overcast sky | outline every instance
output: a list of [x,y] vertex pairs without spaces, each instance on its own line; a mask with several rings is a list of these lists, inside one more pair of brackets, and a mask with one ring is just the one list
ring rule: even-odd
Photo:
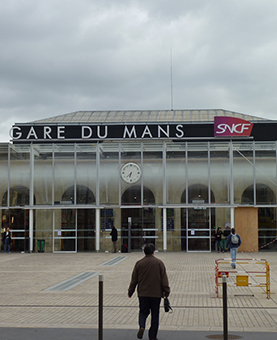
[[[277,0],[91,0],[7,0],[0,3],[0,142],[8,142],[11,125],[83,110],[156,110],[171,109],[173,98],[173,109],[225,109],[270,119],[277,119]],[[173,95],[171,98],[171,64],[172,74]]]

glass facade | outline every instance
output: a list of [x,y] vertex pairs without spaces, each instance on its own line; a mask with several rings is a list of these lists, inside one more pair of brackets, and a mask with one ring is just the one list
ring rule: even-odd
[[[112,226],[117,227],[119,236],[118,249],[124,245],[132,251],[138,250],[147,242],[153,242],[159,251],[215,251],[214,237],[216,228],[221,227],[226,237],[230,231],[230,227],[236,224],[233,213],[238,208],[256,208],[258,225],[257,238],[259,250],[276,250],[277,226],[276,219],[277,197],[277,151],[275,142],[240,141],[184,142],[156,141],[105,141],[90,143],[0,144],[0,192],[2,199],[1,214],[2,234],[8,225],[12,231],[13,239],[12,247],[14,251],[74,252],[81,251],[112,251],[112,244],[110,234]],[[121,168],[127,164],[131,165],[123,176]],[[44,249],[38,246],[43,240]],[[136,177],[133,168],[136,164]]]

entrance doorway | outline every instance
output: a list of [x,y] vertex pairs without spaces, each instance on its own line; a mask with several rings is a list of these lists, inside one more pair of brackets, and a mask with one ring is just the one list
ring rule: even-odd
[[197,208],[191,208],[187,209],[182,209],[182,226],[185,220],[187,225],[186,245],[186,249],[189,253],[189,251],[211,251],[211,235],[210,231],[211,229],[210,225],[211,215],[210,217],[211,209],[209,208],[203,208],[205,209]]
[[[61,224],[60,229],[55,230],[54,237],[55,246],[54,247],[55,251],[75,252],[86,251],[95,251],[95,209],[62,209],[61,214]],[[76,204],[85,204],[83,205],[95,204],[95,197],[91,190],[85,186],[78,185],[76,188]],[[72,186],[66,190],[62,197],[62,204],[70,204],[74,203],[74,186]]]
[[[25,187],[18,186],[14,187],[10,190],[10,204],[11,208],[9,209],[2,210],[2,225],[1,232],[4,233],[7,227],[10,227],[12,238],[11,251],[20,252],[29,252],[29,210],[19,209],[14,209],[11,207],[25,206],[29,206],[29,190]],[[2,199],[2,206],[7,206],[8,204],[7,200],[8,196],[6,191]],[[34,216],[34,236],[35,234],[35,214]],[[1,249],[3,249],[3,241],[2,243]]]
[[[29,252],[29,210],[17,209],[7,209],[2,212],[2,232],[4,233],[8,226],[10,227],[12,238],[11,247],[11,251],[20,252]],[[3,251],[3,243],[1,248]]]
[[155,228],[155,208],[134,208],[130,209],[122,209],[122,215],[121,213],[122,223],[122,244],[127,245],[127,248],[129,243],[128,239],[129,237],[128,232],[128,220],[131,225],[131,232],[130,236],[131,240],[131,250],[142,249],[142,246],[147,243],[153,243],[155,246],[155,237],[156,239],[155,233],[156,229]]
[[[185,238],[184,242],[182,242],[182,250],[193,251],[211,251],[211,232],[212,228],[215,224],[215,208],[209,208],[200,205],[206,204],[209,202],[208,191],[208,187],[199,184],[190,186],[188,190],[188,202],[193,204],[195,206],[191,208],[183,208],[181,212],[181,224],[182,226],[181,235],[183,239]],[[186,191],[184,191],[181,200],[182,204],[186,202]],[[210,197],[211,203],[214,203],[214,196],[212,192],[210,192]]]
[[[132,250],[137,250],[142,248],[144,244],[152,242],[151,243],[155,244],[156,235],[155,220],[155,208],[151,207],[139,207],[131,208],[127,208],[121,209],[122,235],[122,245],[130,245]],[[122,197],[122,204],[127,205],[140,205],[142,197],[141,196],[141,186],[133,186],[125,191]],[[150,189],[143,187],[143,201],[144,205],[150,205],[155,203],[154,196]],[[130,223],[130,231],[129,233],[128,222]]]

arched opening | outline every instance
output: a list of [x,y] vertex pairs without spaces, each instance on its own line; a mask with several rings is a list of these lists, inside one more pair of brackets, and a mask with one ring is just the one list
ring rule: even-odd
[[[276,242],[273,242],[276,240],[277,234],[276,208],[266,207],[258,207],[258,228],[259,246],[260,250],[271,250],[276,249]],[[257,183],[256,186],[256,205],[269,205],[275,202],[275,195],[272,189],[267,186],[263,184]],[[247,188],[243,192],[241,201],[245,204],[253,204],[254,200],[254,185],[252,185]]]
[[[275,197],[274,193],[271,188],[263,184],[256,183],[256,204],[271,204],[275,201]],[[253,203],[254,201],[254,185],[252,185],[247,188],[244,191],[242,195],[242,203],[249,203],[249,202]]]
[[[128,246],[130,245],[132,250],[141,249],[144,244],[150,242],[155,244],[156,233],[155,232],[155,208],[151,207],[145,207],[141,208],[141,186],[133,186],[127,189],[122,196],[122,205],[130,206],[130,205],[139,207],[131,208],[121,209],[122,233],[122,244]],[[151,190],[143,186],[143,205],[155,205],[155,199],[153,194]],[[129,221],[131,229],[129,234],[128,229],[128,221]]]
[[[189,251],[210,251],[214,241],[215,214],[215,208],[208,208],[202,205],[209,204],[209,194],[208,187],[201,184],[190,185],[187,194],[185,189],[181,197],[181,203],[186,203],[188,199],[188,204],[192,204],[193,208],[181,208],[181,249]],[[213,193],[211,190],[210,195],[210,203],[215,203],[215,198]]]
[[[6,209],[2,211],[2,233],[9,226],[12,233],[12,240],[11,251],[20,251],[29,252],[29,210],[18,208],[23,207],[30,205],[29,198],[29,189],[26,187],[20,186],[16,186],[10,189],[10,209]],[[2,198],[2,206],[8,206],[8,192],[5,192]],[[34,236],[35,234],[35,214],[34,216]],[[3,246],[2,244],[1,250]],[[35,196],[34,201],[35,203]]]
[[[91,251],[95,250],[95,209],[62,209],[61,216],[61,230],[62,234],[61,245],[61,251],[75,251],[76,237],[76,229],[77,231],[77,251]],[[77,185],[76,190],[76,204],[82,204],[84,205],[95,204],[95,197],[93,193],[90,189],[85,186]],[[74,202],[74,186],[70,186],[64,193],[62,197],[62,202]]]

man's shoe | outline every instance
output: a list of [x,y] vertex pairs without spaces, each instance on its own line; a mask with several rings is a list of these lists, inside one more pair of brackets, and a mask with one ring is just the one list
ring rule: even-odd
[[144,327],[140,327],[139,332],[138,330],[137,337],[138,339],[142,339],[143,337],[144,332],[145,328]]

